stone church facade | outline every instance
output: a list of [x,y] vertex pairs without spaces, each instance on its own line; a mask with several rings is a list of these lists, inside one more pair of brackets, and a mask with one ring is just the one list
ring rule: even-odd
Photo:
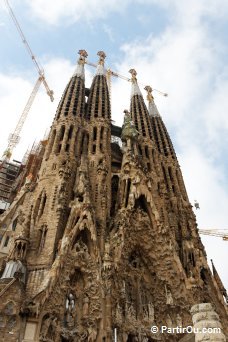
[[[217,274],[213,276],[207,263],[205,250],[200,239],[195,216],[188,198],[178,161],[169,134],[157,109],[149,85],[146,89],[149,105],[147,109],[137,82],[136,71],[131,68],[132,82],[130,110],[124,110],[124,121],[122,129],[112,124],[109,95],[104,66],[105,54],[100,50],[97,70],[90,89],[85,88],[84,66],[87,55],[86,50],[80,50],[77,68],[66,87],[55,116],[37,180],[26,182],[7,211],[0,216],[0,224],[15,229],[7,257],[1,258],[0,301],[0,341],[14,342],[45,341],[63,342],[84,341],[96,342],[165,341],[204,341],[225,341],[228,335],[226,293]],[[151,332],[151,326],[174,328],[178,326],[215,327],[222,329],[217,335],[173,333]],[[117,142],[121,137],[122,145]]]

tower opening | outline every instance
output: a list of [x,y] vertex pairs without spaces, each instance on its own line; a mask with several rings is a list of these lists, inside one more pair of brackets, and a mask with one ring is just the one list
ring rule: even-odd
[[146,199],[144,195],[140,195],[140,197],[136,199],[135,204],[135,209],[138,209],[139,208],[145,212],[148,213],[147,204]]
[[111,216],[113,216],[115,212],[115,210],[117,198],[119,183],[119,177],[116,175],[115,174],[112,178],[111,183],[111,197],[112,195],[111,200]]

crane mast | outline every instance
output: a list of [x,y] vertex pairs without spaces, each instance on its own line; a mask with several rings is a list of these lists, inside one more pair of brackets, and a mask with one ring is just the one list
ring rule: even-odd
[[32,91],[23,111],[21,115],[14,131],[14,132],[9,135],[8,144],[7,148],[3,155],[3,159],[9,160],[11,158],[12,152],[13,150],[20,140],[20,133],[21,131],[30,109],[37,93],[42,82],[42,76],[39,76]]
[[52,89],[51,91],[46,81],[44,74],[44,70],[38,62],[34,54],[33,53],[31,48],[27,40],[14,13],[10,5],[8,0],[5,0],[5,3],[11,17],[13,21],[25,47],[29,54],[38,72],[38,73],[42,78],[42,82],[44,85],[48,95],[52,101],[54,100],[53,93]]
[[12,19],[21,38],[23,43],[33,62],[38,72],[38,78],[31,93],[23,111],[15,128],[14,132],[10,134],[8,141],[8,145],[6,150],[3,155],[3,160],[10,160],[13,150],[20,140],[20,136],[19,136],[30,109],[41,84],[43,84],[49,97],[52,102],[54,101],[53,92],[49,87],[44,74],[44,70],[38,62],[30,47],[15,15],[10,5],[8,0],[5,0],[5,3],[11,18]]

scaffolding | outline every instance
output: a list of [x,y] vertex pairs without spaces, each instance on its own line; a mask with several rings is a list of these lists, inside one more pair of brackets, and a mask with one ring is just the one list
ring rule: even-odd
[[4,162],[0,161],[0,213],[7,209],[12,201],[12,192],[14,185],[15,181],[18,177],[22,169],[22,163],[16,160],[11,161],[7,161],[5,160]]

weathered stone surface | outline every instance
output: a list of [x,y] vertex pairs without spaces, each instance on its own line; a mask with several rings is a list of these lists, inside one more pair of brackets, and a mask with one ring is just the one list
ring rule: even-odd
[[[16,271],[5,272],[0,282],[0,337],[5,337],[11,327],[8,341],[35,341],[70,342],[74,341],[113,342],[115,327],[119,342],[177,341],[189,339],[187,335],[175,333],[163,334],[159,331],[153,335],[150,331],[151,326],[187,327],[204,322],[209,326],[220,320],[224,335],[227,335],[227,308],[207,264],[205,251],[198,234],[196,219],[189,201],[173,146],[160,115],[149,114],[137,85],[136,72],[132,69],[134,91],[131,98],[130,113],[126,112],[122,147],[112,142],[109,94],[104,71],[104,52],[99,52],[99,67],[85,102],[84,65],[87,51],[81,50],[78,68],[65,89],[54,120],[38,176],[28,191],[18,195],[12,206],[0,219],[1,223],[11,228],[12,220],[19,218],[7,260],[2,265],[2,273],[10,264],[21,265]],[[198,303],[203,302],[213,303],[216,312],[212,311],[209,303],[202,308]],[[6,304],[12,302],[14,307],[6,310]],[[198,304],[192,310],[193,316],[192,320],[190,309],[194,304]],[[8,279],[5,274],[12,274]]]

